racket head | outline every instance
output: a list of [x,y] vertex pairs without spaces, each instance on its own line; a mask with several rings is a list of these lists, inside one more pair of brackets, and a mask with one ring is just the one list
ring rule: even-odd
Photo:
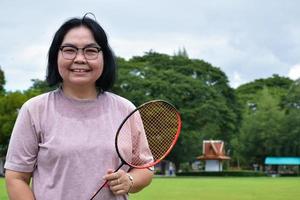
[[116,150],[122,162],[134,168],[138,168],[142,169],[151,167],[157,164],[167,156],[175,145],[178,139],[182,126],[180,114],[175,107],[166,101],[162,100],[155,100],[146,103],[138,107],[129,114],[123,121],[117,131],[115,142]]

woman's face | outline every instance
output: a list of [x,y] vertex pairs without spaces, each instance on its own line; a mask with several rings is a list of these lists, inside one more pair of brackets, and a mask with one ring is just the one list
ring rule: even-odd
[[[93,52],[93,50],[97,50],[93,47],[99,47],[94,38],[91,31],[87,28],[83,26],[79,26],[69,30],[65,36],[61,46],[63,49],[59,51],[58,56],[58,67],[59,73],[63,79],[63,83],[64,87],[91,87],[95,88],[95,84],[96,80],[100,77],[103,71],[103,66],[104,64],[102,51],[98,52]],[[81,48],[85,48],[85,56],[84,54]],[[76,48],[80,48],[79,49],[76,55],[76,52]],[[77,56],[75,56],[72,60],[72,54]],[[86,48],[90,46],[92,48]]]

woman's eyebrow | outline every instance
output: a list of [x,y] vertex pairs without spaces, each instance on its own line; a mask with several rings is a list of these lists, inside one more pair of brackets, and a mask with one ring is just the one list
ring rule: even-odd
[[98,47],[100,46],[96,43],[91,43],[89,44],[88,44],[84,47]]
[[70,43],[62,43],[61,46],[73,47],[77,47],[76,46]]
[[[90,43],[86,45],[82,48],[89,47],[98,47],[100,46],[96,43]],[[64,43],[60,46],[67,46],[79,48],[77,46],[71,43]]]

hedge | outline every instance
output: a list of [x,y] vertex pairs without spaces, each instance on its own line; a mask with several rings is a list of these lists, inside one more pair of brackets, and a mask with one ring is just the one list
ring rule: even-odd
[[235,177],[233,176],[242,177],[255,177],[266,176],[268,175],[263,172],[247,171],[230,171],[214,172],[210,172],[203,171],[199,172],[184,172],[176,173],[177,176],[226,176]]

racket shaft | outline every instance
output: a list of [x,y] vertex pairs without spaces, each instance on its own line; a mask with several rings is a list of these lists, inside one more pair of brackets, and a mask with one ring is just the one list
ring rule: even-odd
[[[94,194],[90,199],[91,200],[93,200],[102,189],[108,182],[107,179],[101,186]],[[118,171],[124,164],[124,162],[122,162],[118,168],[114,171],[114,173]]]

